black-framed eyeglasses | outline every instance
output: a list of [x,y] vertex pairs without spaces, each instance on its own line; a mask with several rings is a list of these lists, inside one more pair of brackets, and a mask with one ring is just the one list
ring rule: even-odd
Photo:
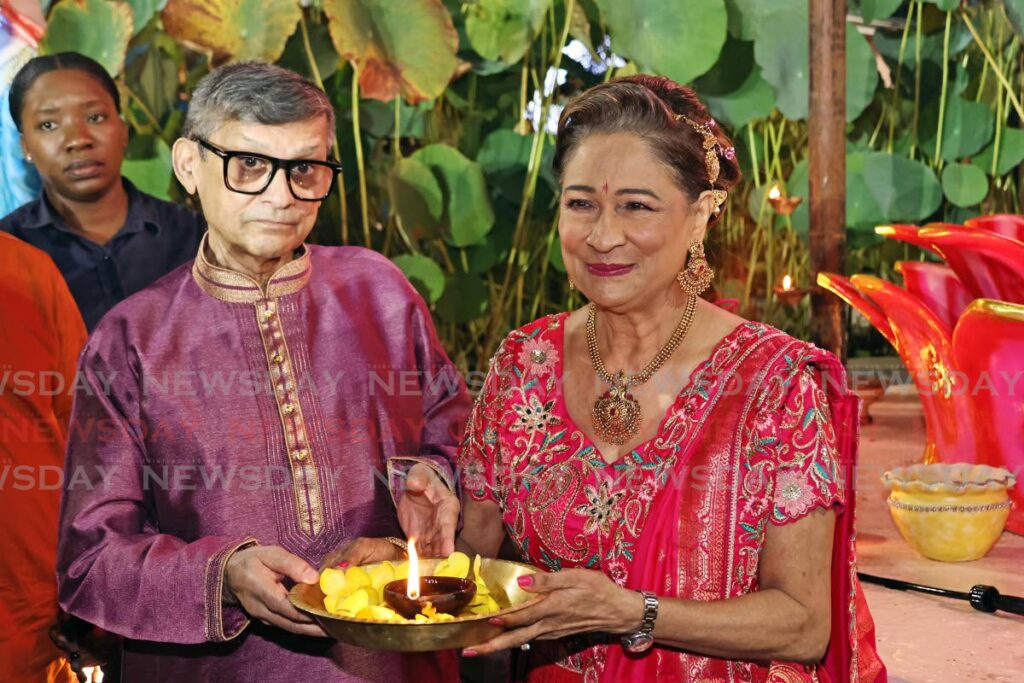
[[241,194],[254,195],[262,194],[270,185],[279,168],[284,169],[289,190],[296,199],[303,201],[323,201],[330,193],[342,166],[334,161],[297,159],[281,159],[252,152],[225,150],[197,136],[194,141],[223,159],[223,176],[225,185],[228,189]]

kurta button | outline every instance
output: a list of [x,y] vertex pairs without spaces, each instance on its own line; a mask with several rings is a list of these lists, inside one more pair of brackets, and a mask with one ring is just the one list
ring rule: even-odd
[[273,310],[265,310],[263,314],[265,319],[269,319],[273,318],[275,314]]
[[285,404],[282,408],[283,412],[286,414],[292,414],[295,410],[294,406],[291,404]]
[[305,460],[308,454],[306,450],[299,450],[294,453],[294,460],[301,461]]
[[282,363],[284,359],[282,355],[278,353],[279,354],[275,354],[271,357],[273,362],[278,364]]

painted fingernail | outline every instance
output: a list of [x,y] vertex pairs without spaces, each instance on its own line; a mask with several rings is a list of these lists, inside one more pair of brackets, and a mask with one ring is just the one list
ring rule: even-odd
[[518,577],[517,581],[520,587],[530,587],[533,583],[533,577],[530,575],[523,575]]
[[341,561],[338,565],[339,568],[344,568],[342,569],[349,567],[349,562],[345,561]]
[[474,657],[478,656],[478,655],[477,651],[470,649],[464,649],[462,652],[462,656],[465,657]]
[[489,623],[493,625],[499,626],[503,626],[505,623],[504,619],[497,617],[489,619]]

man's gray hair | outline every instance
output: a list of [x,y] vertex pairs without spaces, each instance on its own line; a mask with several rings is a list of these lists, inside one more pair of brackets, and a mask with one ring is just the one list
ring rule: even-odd
[[320,116],[326,116],[328,132],[328,145],[333,144],[335,136],[335,114],[330,102],[323,91],[297,73],[275,65],[256,61],[234,63],[217,68],[203,78],[193,92],[181,135],[187,138],[201,137],[208,140],[221,125],[234,121],[278,125],[308,120]]

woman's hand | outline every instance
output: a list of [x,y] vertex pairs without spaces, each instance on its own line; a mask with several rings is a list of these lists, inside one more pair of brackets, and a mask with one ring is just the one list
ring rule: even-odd
[[487,655],[499,650],[516,647],[535,639],[544,640],[563,638],[574,634],[591,632],[628,633],[640,630],[643,613],[643,598],[639,593],[620,587],[599,570],[569,569],[554,573],[538,573],[520,577],[520,585],[525,591],[544,595],[544,599],[532,606],[503,617],[490,619],[490,623],[507,627],[506,632],[486,643],[463,651],[464,656]]
[[448,557],[455,549],[455,538],[461,506],[458,498],[429,466],[419,463],[410,470],[397,505],[397,514],[401,527],[407,538],[415,538],[417,551],[423,557]]

